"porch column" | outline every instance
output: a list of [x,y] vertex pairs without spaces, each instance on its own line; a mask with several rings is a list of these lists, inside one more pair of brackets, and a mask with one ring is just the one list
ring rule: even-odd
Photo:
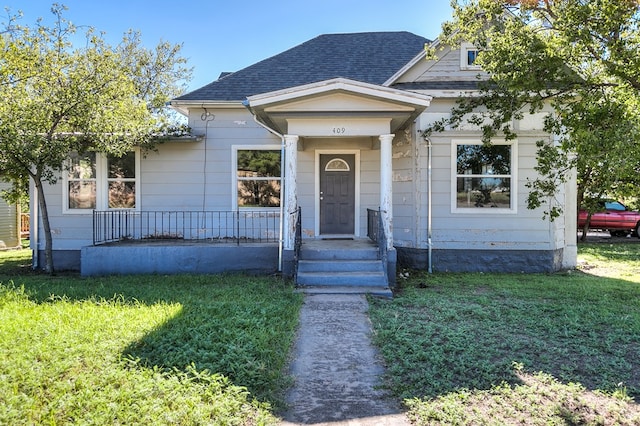
[[393,249],[393,236],[392,185],[393,176],[392,171],[392,142],[395,134],[379,135],[380,145],[380,206],[384,229],[385,234],[387,238],[387,249]]
[[284,187],[285,191],[284,198],[284,218],[282,218],[284,224],[283,235],[284,250],[294,250],[295,242],[295,215],[291,214],[296,211],[298,207],[297,200],[297,144],[299,139],[299,135],[284,135],[285,151],[285,178]]

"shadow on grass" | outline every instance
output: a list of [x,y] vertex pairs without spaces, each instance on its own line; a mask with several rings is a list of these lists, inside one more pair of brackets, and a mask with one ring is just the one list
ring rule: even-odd
[[134,342],[124,351],[125,355],[141,360],[144,365],[183,369],[192,363],[198,371],[205,370],[225,375],[236,385],[247,387],[253,396],[262,401],[267,401],[276,407],[281,406],[284,392],[289,384],[287,378],[282,376],[297,327],[300,298],[278,279],[229,275],[202,277],[182,277],[183,280],[196,282],[187,284],[180,294],[188,294],[179,301],[183,306],[181,313],[159,329]]
[[37,303],[50,303],[61,298],[73,301],[94,301],[118,299],[127,304],[180,304],[179,313],[162,325],[131,344],[122,352],[122,356],[137,359],[137,366],[158,366],[168,371],[187,371],[192,365],[198,371],[206,370],[226,376],[236,385],[246,387],[253,397],[277,407],[282,404],[283,393],[289,383],[283,373],[297,324],[301,297],[293,292],[291,287],[278,278],[235,275],[163,276],[127,276],[92,278],[82,278],[76,274],[40,275],[23,269],[23,260],[6,259],[0,266],[0,282],[6,283],[13,281],[16,286],[23,286],[30,299]]

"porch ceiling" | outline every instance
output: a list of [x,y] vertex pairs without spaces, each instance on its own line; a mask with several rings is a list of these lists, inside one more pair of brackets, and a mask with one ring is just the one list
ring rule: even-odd
[[[293,127],[298,130],[307,128],[300,123],[309,122],[310,134],[299,134],[299,136],[376,136],[387,133],[394,133],[406,127],[430,105],[431,96],[339,78],[248,97],[247,103],[255,115],[265,124],[282,134],[289,134],[291,123],[297,123]],[[355,121],[364,122],[378,123],[374,126],[348,126]],[[345,131],[336,133],[336,125]],[[385,123],[382,133],[380,123]],[[325,134],[321,129],[323,125],[326,130]]]

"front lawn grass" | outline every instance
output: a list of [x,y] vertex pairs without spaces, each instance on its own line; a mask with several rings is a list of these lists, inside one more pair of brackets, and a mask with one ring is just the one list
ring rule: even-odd
[[[295,332],[302,297],[274,278],[239,276],[150,276],[85,279],[71,273],[52,277],[31,273],[26,251],[0,252],[0,424],[274,424],[278,421],[272,413],[281,407],[283,392],[290,383],[283,372]],[[598,244],[579,246],[579,270],[555,274],[427,274],[410,270],[399,295],[393,300],[370,299],[370,317],[375,326],[374,337],[387,363],[386,385],[406,404],[414,424],[640,424],[640,410],[632,398],[640,398],[640,244]]]
[[387,365],[386,386],[407,404],[412,421],[421,424],[640,424],[640,408],[631,398],[640,399],[640,243],[614,245],[604,244],[581,245],[579,249],[579,270],[554,274],[428,274],[412,271],[402,284],[402,293],[391,301],[371,299],[370,317],[374,325],[374,340],[379,347]]
[[27,250],[0,253],[0,420],[0,424],[274,424],[278,421],[271,412],[282,404],[283,393],[289,384],[285,369],[298,320],[301,297],[276,278],[234,275],[208,276],[134,276],[85,279],[71,273],[52,277],[29,272]]

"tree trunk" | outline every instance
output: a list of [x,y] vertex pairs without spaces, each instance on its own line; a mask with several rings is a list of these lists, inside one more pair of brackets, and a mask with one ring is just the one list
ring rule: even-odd
[[[43,184],[39,174],[36,174],[33,178],[38,196],[38,202],[40,209],[40,215],[43,227],[45,238],[45,261],[44,270],[49,274],[54,275],[54,269],[52,245],[52,236],[50,224],[49,222],[47,206],[43,189]],[[38,250],[37,245],[34,250]],[[39,226],[36,223],[35,226]]]
[[[576,202],[577,202],[576,216],[575,220],[577,225],[580,212],[580,210],[584,200],[584,190],[581,184],[577,184],[577,198]],[[580,238],[581,243],[586,241],[588,229],[590,222],[591,214],[589,214],[585,223],[582,229],[582,234]]]
[[587,238],[587,234],[590,227],[590,223],[592,214],[590,213],[588,213],[585,223],[582,229],[581,241],[584,242],[585,242]]

